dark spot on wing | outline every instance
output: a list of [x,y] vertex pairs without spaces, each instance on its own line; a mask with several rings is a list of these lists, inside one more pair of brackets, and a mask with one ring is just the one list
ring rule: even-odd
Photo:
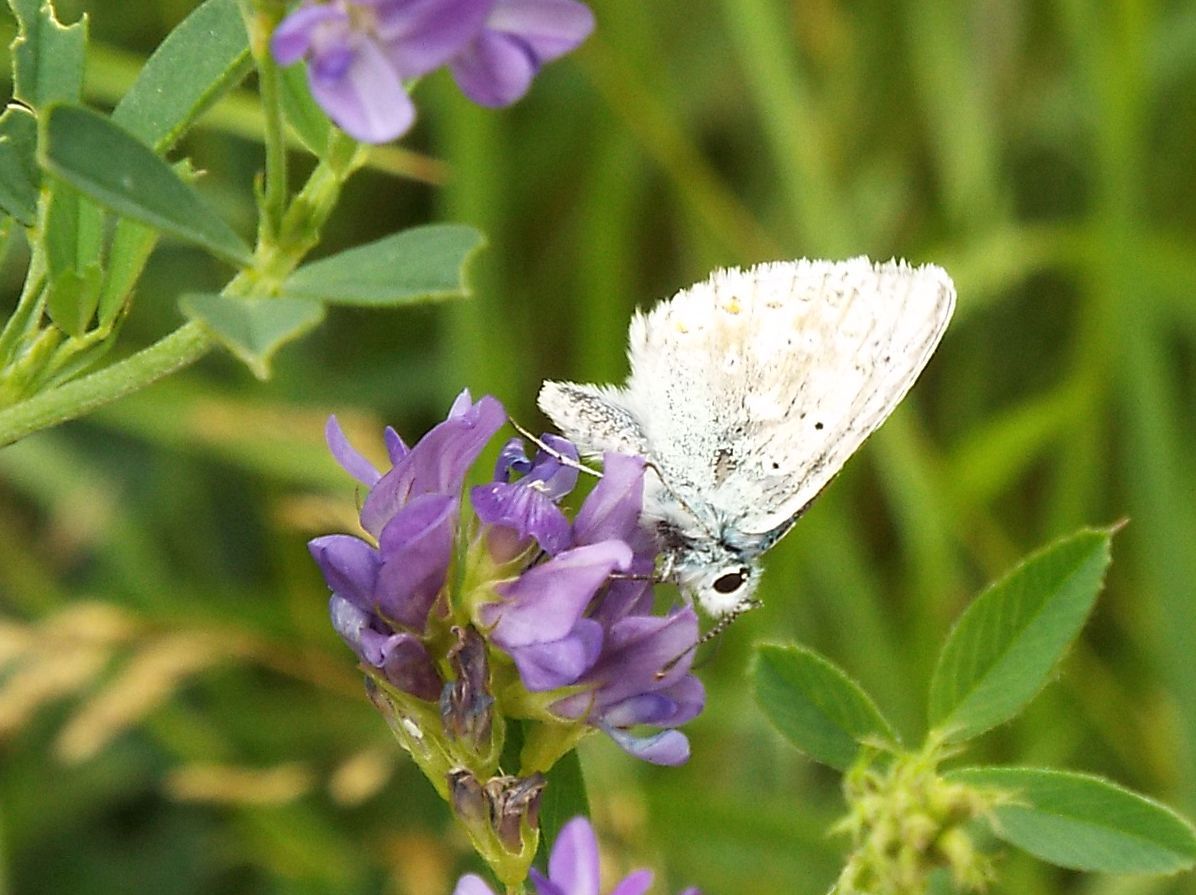
[[721,485],[726,478],[737,466],[735,459],[733,450],[728,447],[720,447],[716,453],[714,465],[714,476],[716,485]]

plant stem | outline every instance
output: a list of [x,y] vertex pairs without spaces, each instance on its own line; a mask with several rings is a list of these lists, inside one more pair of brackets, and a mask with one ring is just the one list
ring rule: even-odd
[[33,334],[42,311],[42,301],[46,272],[45,248],[40,239],[30,237],[31,257],[24,284],[16,307],[0,333],[0,364],[15,362],[19,343]]
[[36,395],[21,403],[0,412],[0,446],[8,445],[33,432],[83,415],[109,402],[146,386],[198,360],[212,348],[214,343],[198,323],[190,322],[140,352],[90,375]]
[[248,31],[250,48],[258,73],[258,82],[263,114],[265,161],[264,190],[261,198],[260,243],[272,242],[279,233],[287,202],[287,155],[282,110],[279,71],[270,54],[269,39],[280,19],[281,11],[276,5],[258,4],[258,8],[246,12],[246,26]]

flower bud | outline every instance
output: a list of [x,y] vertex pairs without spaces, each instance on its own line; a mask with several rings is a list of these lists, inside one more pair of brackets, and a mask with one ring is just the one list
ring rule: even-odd
[[491,735],[493,698],[489,691],[489,666],[485,641],[473,627],[453,627],[453,634],[458,638],[447,654],[455,676],[454,680],[445,684],[440,695],[440,711],[445,733],[448,737],[462,742],[476,752],[489,741]]
[[522,829],[524,821],[532,830],[537,828],[541,794],[546,784],[544,776],[538,772],[524,778],[508,776],[491,778],[484,787],[490,806],[492,826],[504,848],[515,855],[523,850]]

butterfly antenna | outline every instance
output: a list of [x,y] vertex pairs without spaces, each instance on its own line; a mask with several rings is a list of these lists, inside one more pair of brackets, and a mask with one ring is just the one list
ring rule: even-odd
[[750,599],[741,602],[729,613],[721,617],[713,627],[699,638],[688,648],[665,664],[655,675],[658,681],[667,675],[680,661],[700,647],[718,638],[737,619],[749,611],[760,607],[764,604],[760,600]]
[[602,478],[603,473],[588,466],[573,458],[567,456],[548,445],[541,439],[534,435],[512,418],[508,416],[508,422],[520,435],[533,443],[542,451],[563,465],[591,475],[597,478]]

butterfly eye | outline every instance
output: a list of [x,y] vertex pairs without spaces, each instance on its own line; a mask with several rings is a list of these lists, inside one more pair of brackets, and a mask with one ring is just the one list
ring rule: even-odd
[[749,574],[749,570],[745,567],[741,567],[733,571],[722,574],[713,582],[713,588],[717,593],[728,595],[734,593],[742,587],[746,580]]

